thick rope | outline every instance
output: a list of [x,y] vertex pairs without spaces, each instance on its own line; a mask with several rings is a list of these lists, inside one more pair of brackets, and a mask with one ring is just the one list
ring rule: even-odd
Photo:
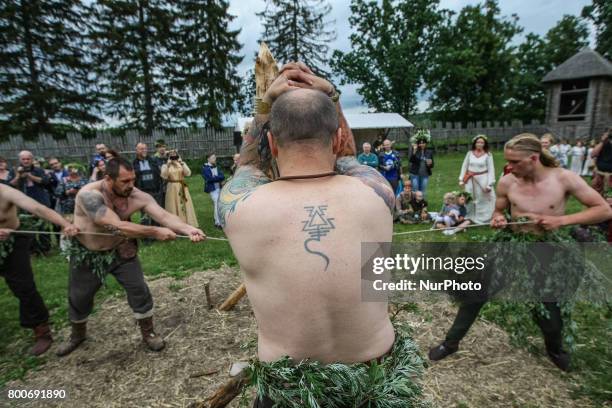
[[[63,235],[62,232],[38,231],[17,230],[11,233],[18,234],[23,234],[40,235],[38,234],[47,235]],[[109,233],[91,232],[79,232],[78,235],[106,236],[112,237],[116,237],[119,235]],[[206,236],[206,240],[229,241],[229,240],[225,238],[219,238]],[[182,238],[189,239],[192,237],[185,235],[177,235],[176,238]]]

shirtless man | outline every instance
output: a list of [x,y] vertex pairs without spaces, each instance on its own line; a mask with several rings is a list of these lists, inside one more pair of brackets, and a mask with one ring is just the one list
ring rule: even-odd
[[37,202],[14,188],[0,184],[0,276],[4,277],[9,288],[19,300],[19,307],[20,323],[22,327],[34,329],[35,344],[31,351],[32,355],[39,355],[47,351],[53,341],[48,322],[49,316],[48,311],[36,287],[30,262],[30,252],[31,236],[25,235],[11,234],[19,228],[18,207],[38,217],[62,227],[66,235],[72,236],[79,232],[77,228],[51,209]]
[[[301,65],[291,64],[292,68],[278,77],[264,98],[274,100],[270,117],[270,132],[265,136],[259,132],[267,118],[257,115],[251,133],[246,136],[241,155],[241,165],[222,191],[219,213],[231,245],[245,276],[245,283],[258,325],[258,357],[261,362],[273,362],[286,355],[296,361],[307,359],[324,363],[340,362],[346,364],[369,361],[386,355],[394,345],[395,334],[387,313],[387,303],[366,303],[361,300],[361,242],[388,242],[392,241],[394,194],[388,183],[376,170],[358,163],[349,129],[338,125],[345,123],[340,111],[328,96],[333,86],[326,81],[311,74]],[[266,137],[281,177],[273,182],[256,166],[258,160],[253,158],[254,146],[261,145],[261,137]],[[255,407],[272,407],[275,401],[261,395],[255,400]],[[296,89],[302,87],[324,90]]]
[[[152,319],[153,313],[153,301],[144,277],[137,255],[137,244],[135,239],[151,237],[163,241],[176,239],[176,233],[188,235],[194,243],[206,238],[202,231],[183,222],[178,217],[167,212],[158,205],[152,196],[141,191],[134,187],[136,177],[131,163],[121,157],[108,161],[106,174],[103,180],[89,184],[81,189],[76,197],[75,212],[75,224],[84,233],[113,233],[115,236],[81,235],[71,244],[79,251],[79,255],[90,256],[98,259],[80,264],[71,258],[70,265],[69,290],[69,316],[72,328],[71,338],[58,349],[57,354],[61,356],[71,353],[85,340],[87,319],[93,308],[94,296],[102,284],[101,276],[96,276],[93,265],[100,264],[102,258],[111,259],[102,273],[111,273],[126,290],[128,302],[140,327],[144,343],[152,350],[158,351],[164,348],[165,342],[154,332]],[[131,215],[142,210],[164,227],[145,226],[130,222]]]
[[[508,225],[503,211],[510,206],[512,218],[528,217],[536,224],[515,225],[513,230],[538,234],[570,225],[601,223],[612,218],[612,210],[606,203],[604,199],[579,176],[568,170],[558,167],[559,164],[549,151],[544,149],[537,137],[531,134],[520,134],[505,144],[504,156],[508,163],[511,173],[501,178],[498,184],[496,206],[491,222],[492,228],[504,228]],[[485,303],[461,304],[454,323],[448,333],[444,342],[430,350],[429,358],[434,361],[439,360],[457,351],[460,341],[467,332]],[[537,321],[544,334],[548,355],[555,365],[565,371],[569,368],[569,355],[562,348],[562,324],[559,304],[546,302],[544,305],[550,314],[550,318]],[[586,207],[583,211],[569,215],[565,214],[566,202],[572,195]]]

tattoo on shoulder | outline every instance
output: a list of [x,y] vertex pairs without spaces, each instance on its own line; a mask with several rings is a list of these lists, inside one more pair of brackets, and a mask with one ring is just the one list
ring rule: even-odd
[[387,180],[375,169],[365,165],[360,164],[353,155],[339,158],[336,162],[336,169],[339,174],[358,178],[361,182],[370,187],[382,198],[391,212],[393,212],[395,208],[395,194]]
[[329,258],[325,253],[313,250],[308,246],[312,241],[321,242],[321,238],[325,237],[330,232],[335,229],[334,218],[330,218],[326,213],[328,208],[327,204],[317,206],[305,206],[304,208],[308,213],[308,218],[302,222],[304,225],[302,231],[308,233],[308,237],[304,242],[304,249],[309,253],[321,257],[325,262],[325,272],[329,266],[330,260]]
[[82,207],[86,214],[94,220],[105,215],[107,208],[103,196],[99,193],[91,191],[84,191],[79,194],[80,200],[82,204]]
[[218,213],[222,226],[226,226],[227,218],[231,213],[235,212],[238,203],[246,200],[254,191],[258,187],[271,181],[262,171],[252,166],[242,166],[237,171],[233,178],[228,181],[223,188],[220,194],[218,205]]

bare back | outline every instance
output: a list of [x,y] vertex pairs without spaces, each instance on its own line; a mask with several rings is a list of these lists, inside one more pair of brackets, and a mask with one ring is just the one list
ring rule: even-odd
[[341,175],[313,180],[278,181],[260,186],[245,200],[229,218],[225,230],[244,273],[247,290],[259,326],[259,358],[263,361],[272,361],[287,355],[297,360],[309,358],[326,363],[339,361],[344,363],[367,361],[385,354],[391,347],[394,340],[394,333],[388,316],[386,303],[367,303],[361,301],[361,242],[389,242],[392,237],[392,219],[387,206],[374,190],[355,178]]
[[[147,198],[146,194],[135,188],[129,197],[125,199],[113,202],[107,193],[104,187],[104,180],[88,184],[81,189],[77,195],[74,216],[74,224],[78,227],[81,232],[111,233],[109,229],[95,223],[83,206],[88,205],[84,197],[91,192],[98,193],[103,197],[107,210],[113,211],[122,221],[129,221],[131,217],[134,213],[143,209],[147,202]],[[119,236],[101,236],[82,234],[77,239],[87,248],[93,251],[102,251],[113,249],[123,241],[123,238]]]

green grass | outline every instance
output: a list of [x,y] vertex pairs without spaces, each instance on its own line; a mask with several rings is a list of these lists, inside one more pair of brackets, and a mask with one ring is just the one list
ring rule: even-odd
[[[612,360],[612,312],[596,309],[589,305],[582,304],[575,310],[575,319],[579,325],[577,342],[579,346],[573,355],[575,371],[572,375],[576,394],[586,396],[600,403],[612,399],[609,389],[612,382],[612,372],[610,368]],[[193,244],[184,240],[170,243],[156,243],[141,247],[140,256],[144,271],[149,279],[166,276],[174,277],[177,281],[169,285],[170,290],[177,291],[183,287],[180,280],[194,271],[219,268],[224,263],[234,267],[237,263],[227,242],[209,241],[202,244]],[[0,325],[2,332],[0,339],[0,388],[9,380],[20,378],[29,370],[40,368],[46,358],[29,357],[27,353],[31,343],[31,332],[22,329],[18,322],[18,303],[6,286],[4,280],[0,280]],[[32,258],[38,288],[50,310],[55,328],[67,324],[67,288],[68,266],[58,253],[45,258]],[[435,168],[428,187],[428,199],[431,211],[438,211],[441,206],[443,193],[458,189],[458,176],[464,153],[437,155]],[[212,237],[224,236],[222,232],[214,228],[211,199],[203,191],[201,177],[197,175],[199,168],[194,166],[193,170],[196,175],[188,180],[201,228]],[[473,228],[462,234],[448,237],[438,232],[395,237],[397,241],[469,241],[472,237],[491,234],[488,228]],[[113,278],[109,278],[107,287],[98,292],[96,303],[110,296],[122,295],[122,290]],[[395,232],[412,231],[428,228],[424,225],[395,225]],[[495,156],[496,175],[500,175],[504,162],[501,153],[497,152]],[[581,205],[573,198],[568,204],[568,212],[580,211]]]

